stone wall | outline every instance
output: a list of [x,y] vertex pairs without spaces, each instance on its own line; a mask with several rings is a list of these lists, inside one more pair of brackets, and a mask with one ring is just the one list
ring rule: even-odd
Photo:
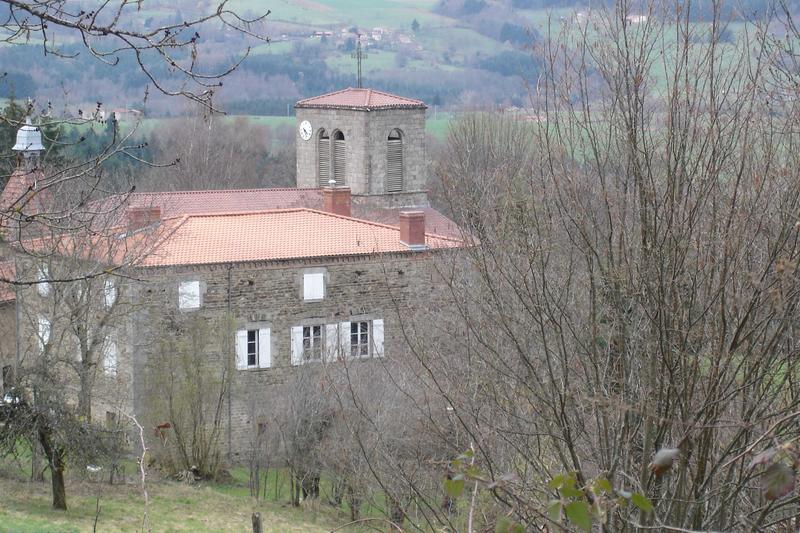
[[[101,344],[94,345],[89,355],[93,363],[89,371],[94,377],[92,400],[92,415],[95,422],[104,423],[109,413],[118,418],[124,413],[133,414],[132,393],[133,372],[130,343],[129,319],[136,309],[128,298],[127,285],[122,278],[114,278],[118,296],[111,308],[106,305],[104,287],[106,275],[71,283],[50,283],[45,295],[40,290],[40,285],[20,286],[17,290],[18,312],[15,316],[14,327],[19,329],[19,376],[40,365],[45,365],[67,403],[77,404],[79,379],[77,370],[80,366],[81,352],[75,333],[79,319],[88,329],[88,338],[102,337],[103,341],[113,342],[117,347],[117,373],[106,373],[103,364],[103,349]],[[28,258],[17,260],[17,275],[19,279],[35,279],[37,264]],[[51,257],[46,262],[51,278],[73,277],[76,271],[69,268],[62,271],[56,258]],[[73,298],[76,290],[87,290],[91,295],[86,306],[67,305],[67,299]],[[46,318],[50,324],[50,336],[43,349],[40,343],[39,318]],[[72,311],[79,308],[84,312],[76,314]]]
[[[219,324],[223,317],[230,316],[230,331],[218,331],[217,335],[228,345],[227,353],[218,354],[215,348],[209,348],[208,358],[214,359],[220,356],[230,364],[235,358],[235,329],[269,328],[270,334],[272,368],[235,371],[223,442],[225,449],[230,439],[234,460],[240,460],[257,428],[259,414],[265,413],[275,403],[270,398],[280,384],[285,384],[303,368],[291,364],[291,330],[293,326],[337,323],[353,320],[384,319],[384,360],[403,356],[405,342],[399,330],[398,308],[403,314],[420,302],[429,303],[434,286],[428,253],[410,254],[296,263],[269,263],[245,265],[153,269],[144,273],[152,282],[141,283],[138,290],[143,305],[133,328],[139,344],[135,351],[135,377],[134,394],[137,398],[137,410],[146,410],[145,394],[153,394],[142,379],[147,360],[158,347],[158,337],[171,334],[169,325],[200,319]],[[187,280],[201,281],[202,305],[198,310],[184,311],[178,310],[178,283]],[[326,273],[325,299],[316,301],[303,301],[303,275],[305,271]],[[369,365],[377,362],[363,359],[356,364]],[[337,362],[306,364],[335,366]]]
[[[386,175],[387,139],[392,129],[400,129],[403,140],[404,174],[404,192],[399,194],[425,191],[427,186],[425,135],[425,109],[395,109],[364,111],[340,109],[322,109],[296,108],[296,121],[297,187],[319,187],[318,166],[318,137],[323,128],[331,137],[337,129],[344,133],[346,144],[346,180],[354,195],[393,195],[386,192]],[[312,139],[305,141],[299,137],[299,124],[304,120],[309,120],[313,129]],[[391,200],[387,200],[387,205],[391,205]]]
[[13,382],[13,376],[16,359],[16,308],[15,301],[6,302],[0,303],[0,372],[0,392],[13,384],[5,381]]

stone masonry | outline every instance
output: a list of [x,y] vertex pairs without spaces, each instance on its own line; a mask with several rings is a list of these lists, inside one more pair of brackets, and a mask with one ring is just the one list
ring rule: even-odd
[[[327,109],[298,107],[296,111],[297,125],[306,119],[311,123],[313,130],[312,138],[306,142],[300,138],[299,129],[296,133],[297,159],[297,186],[301,188],[319,187],[318,164],[318,139],[322,129],[332,137],[334,132],[338,130],[344,134],[346,145],[346,184],[355,196],[371,196],[386,195],[386,205],[427,205],[426,189],[427,185],[425,143],[425,109],[390,109],[380,110]],[[401,130],[403,140],[404,180],[402,193],[386,193],[387,138],[393,129]],[[396,195],[400,201],[391,200]]]
[[[434,287],[429,254],[424,252],[318,261],[301,261],[151,269],[144,274],[152,281],[139,283],[136,292],[142,303],[133,328],[139,345],[133,347],[133,395],[136,412],[146,410],[145,396],[149,393],[144,369],[152,350],[157,349],[159,336],[170,334],[165,324],[192,318],[219,319],[230,312],[236,329],[271,328],[271,368],[235,371],[232,390],[230,416],[225,425],[224,449],[230,441],[233,459],[240,459],[257,427],[257,415],[270,407],[271,386],[285,383],[298,368],[291,365],[291,327],[297,326],[338,323],[344,321],[384,319],[384,353],[386,359],[402,357],[404,342],[398,327],[398,309],[402,312],[419,304],[430,305]],[[180,281],[200,280],[203,304],[196,311],[178,310],[178,286]],[[303,301],[303,276],[304,272],[324,272],[326,282],[325,299],[316,301]],[[215,356],[234,358],[234,331],[219,333],[228,336],[229,353],[207,355],[211,358]],[[143,413],[145,420],[154,427],[161,421],[147,419],[147,413]],[[371,364],[367,358],[359,364]],[[333,364],[315,362],[307,365]]]

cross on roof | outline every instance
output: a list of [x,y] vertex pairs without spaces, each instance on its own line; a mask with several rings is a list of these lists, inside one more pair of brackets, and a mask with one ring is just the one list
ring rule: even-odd
[[367,58],[369,54],[367,54],[362,51],[361,34],[358,34],[357,47],[355,52],[351,54],[351,58],[357,59],[357,88],[363,88],[362,77],[362,60]]

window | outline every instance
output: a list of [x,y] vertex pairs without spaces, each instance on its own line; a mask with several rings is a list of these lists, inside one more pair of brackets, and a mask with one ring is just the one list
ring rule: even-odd
[[346,167],[346,147],[344,134],[340,131],[335,131],[333,138],[333,178],[337,187],[345,185]]
[[319,325],[315,325],[311,326],[303,326],[303,357],[304,361],[321,361],[324,348],[323,326]]
[[403,189],[403,176],[404,170],[402,134],[396,129],[391,131],[387,140],[387,157],[386,182],[387,192],[401,192]]
[[331,178],[330,173],[330,158],[331,152],[330,139],[326,131],[323,128],[318,135],[317,147],[318,153],[318,182],[320,187],[327,187]]
[[47,318],[43,316],[39,316],[37,322],[37,327],[39,351],[43,352],[46,345],[49,343],[51,330],[51,323]]
[[340,323],[340,337],[342,352],[352,358],[383,357],[384,353],[384,321],[381,319],[363,320]]
[[309,362],[320,362],[324,360],[335,360],[337,356],[336,351],[338,326],[334,324],[316,324],[304,326],[291,327],[291,364],[296,366]]
[[117,376],[118,354],[118,348],[115,342],[107,339],[106,340],[103,345],[103,369],[106,375],[113,376]]
[[304,276],[304,300],[320,300],[324,298],[324,273],[306,273]]
[[237,331],[236,345],[236,359],[237,369],[242,370],[248,369],[267,368],[271,366],[270,328],[254,328],[252,329],[243,329]]
[[115,304],[117,297],[117,290],[114,281],[111,279],[105,279],[103,289],[104,301],[106,308],[110,308]]
[[368,357],[370,353],[369,322],[367,321],[362,321],[360,322],[351,322],[350,327],[350,357]]
[[199,309],[201,304],[200,299],[200,281],[186,281],[184,282],[180,282],[179,289],[179,308],[183,310]]
[[39,294],[44,297],[50,295],[49,270],[48,265],[40,265],[37,269],[37,282],[38,280],[37,289]]

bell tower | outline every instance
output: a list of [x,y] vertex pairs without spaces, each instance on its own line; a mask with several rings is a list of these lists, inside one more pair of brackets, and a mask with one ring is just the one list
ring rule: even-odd
[[389,207],[414,206],[428,206],[425,143],[425,114],[427,107],[423,102],[370,89],[349,88],[344,90],[303,100],[295,104],[297,127],[297,186],[301,188],[327,187],[332,180],[336,187],[350,187],[354,202],[368,198],[374,204]]

